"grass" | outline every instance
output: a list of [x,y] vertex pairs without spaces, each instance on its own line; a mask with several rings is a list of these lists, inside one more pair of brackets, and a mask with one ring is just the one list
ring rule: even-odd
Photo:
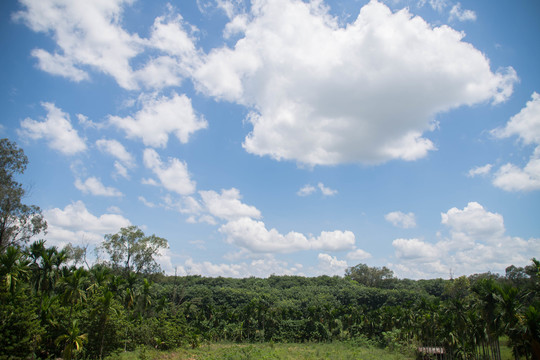
[[147,349],[131,352],[121,353],[115,356],[109,356],[107,360],[207,360],[213,359],[242,360],[254,359],[302,360],[328,359],[343,360],[354,359],[377,360],[402,360],[415,358],[384,349],[372,347],[361,347],[345,342],[332,342],[334,343],[272,344],[274,343],[246,344],[216,343],[204,345],[195,349],[179,349],[168,352],[163,352]]
[[500,345],[501,357],[502,360],[513,360],[514,358],[511,347],[508,345],[509,339],[506,337],[501,337],[499,341],[500,341]]

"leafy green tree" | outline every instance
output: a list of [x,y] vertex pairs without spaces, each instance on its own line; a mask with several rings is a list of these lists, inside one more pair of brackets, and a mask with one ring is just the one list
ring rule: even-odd
[[351,267],[347,269],[345,275],[350,278],[365,286],[369,287],[386,288],[391,288],[396,280],[394,276],[393,271],[384,266],[382,268],[374,267],[370,267],[365,264],[358,264],[357,266]]
[[0,139],[0,252],[3,252],[9,246],[20,246],[28,242],[30,238],[46,230],[47,224],[42,215],[40,208],[34,205],[26,205],[21,202],[25,195],[25,191],[20,183],[15,180],[15,176],[24,172],[29,161],[21,148],[20,150],[15,143],[7,139]]
[[111,265],[115,269],[123,270],[127,276],[131,271],[147,274],[156,273],[160,271],[160,267],[155,258],[161,249],[168,249],[168,243],[166,239],[158,237],[154,235],[146,236],[142,230],[135,226],[128,226],[120,229],[118,233],[105,235],[105,239],[100,248],[109,256]]

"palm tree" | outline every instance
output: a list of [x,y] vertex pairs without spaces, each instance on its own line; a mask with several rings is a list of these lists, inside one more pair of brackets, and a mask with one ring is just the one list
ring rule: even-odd
[[112,291],[105,291],[104,295],[97,299],[98,305],[93,315],[97,317],[98,321],[99,347],[99,358],[102,360],[105,346],[106,327],[108,324],[111,315],[116,313],[116,310],[113,305],[113,299],[114,297]]
[[60,267],[66,260],[65,251],[58,252],[57,247],[44,248],[44,242],[39,241],[31,245],[29,253],[32,259],[32,268],[34,277],[33,281],[35,291],[44,294],[49,295],[53,292],[56,282],[59,277],[59,271]]
[[63,352],[63,360],[70,360],[75,357],[73,356],[82,349],[83,345],[88,340],[87,334],[80,334],[77,320],[73,320],[70,327],[65,334],[60,335],[56,340],[55,343],[57,346],[63,344],[64,347]]
[[521,301],[521,297],[519,289],[510,285],[506,285],[499,288],[497,299],[498,299],[500,308],[499,321],[502,325],[502,329],[508,336],[510,340],[515,358],[518,359],[520,351],[522,339],[521,332],[522,334],[521,328],[519,325],[519,314],[522,308]]
[[73,308],[76,304],[86,300],[86,293],[83,287],[84,283],[86,279],[86,272],[83,268],[79,268],[73,272],[70,276],[66,277],[60,279],[61,284],[64,289],[63,299],[65,303],[70,304],[70,308],[69,317],[71,318]]
[[139,311],[140,311],[142,315],[146,315],[152,304],[151,289],[152,282],[147,280],[145,277],[143,280],[142,289],[140,290],[139,299]]
[[5,283],[6,290],[10,291],[13,295],[15,291],[18,283],[26,278],[28,274],[28,267],[29,261],[25,259],[24,255],[15,247],[8,247],[5,252],[0,254],[0,278],[3,283]]
[[526,325],[525,339],[530,343],[530,351],[533,359],[540,359],[540,309],[536,308],[536,307],[532,305],[526,310],[524,318]]

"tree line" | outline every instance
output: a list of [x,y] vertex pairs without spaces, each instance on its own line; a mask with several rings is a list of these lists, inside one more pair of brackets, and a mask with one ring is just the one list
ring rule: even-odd
[[349,341],[364,345],[386,346],[402,351],[411,351],[422,346],[444,347],[454,359],[500,359],[498,340],[502,335],[507,338],[516,358],[540,359],[540,262],[534,258],[527,267],[507,267],[505,275],[486,273],[446,280],[440,279],[419,280],[399,279],[387,267],[377,268],[362,264],[349,268],[343,276],[271,276],[267,278],[210,278],[199,276],[165,276],[154,258],[168,244],[165,239],[152,235],[148,236],[135,225],[105,236],[99,248],[105,259],[90,265],[86,260],[86,249],[70,245],[61,249],[47,245],[45,241],[30,241],[46,229],[46,224],[38,207],[23,205],[24,190],[14,177],[23,171],[27,163],[24,153],[6,138],[0,141],[1,188],[0,231],[0,359],[20,359],[29,358],[100,359],[119,351],[128,351],[144,346],[165,350],[185,346],[197,347],[203,342],[229,341],[238,342],[311,342]]

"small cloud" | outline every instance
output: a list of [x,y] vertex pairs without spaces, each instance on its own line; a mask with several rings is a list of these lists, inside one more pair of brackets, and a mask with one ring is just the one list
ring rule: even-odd
[[141,202],[146,206],[150,208],[153,208],[157,206],[153,203],[149,201],[145,198],[143,196],[139,196],[138,199]]
[[456,19],[461,22],[468,21],[475,21],[476,19],[476,15],[474,11],[470,10],[463,10],[461,9],[461,5],[462,4],[458,3],[453,6],[451,10],[450,9],[449,21],[453,21],[451,20]]
[[76,179],[75,183],[75,187],[84,193],[89,193],[96,196],[105,196],[109,197],[118,196],[123,196],[123,194],[118,190],[112,187],[107,187],[102,184],[101,180],[95,177],[88,177],[84,182],[80,179]]
[[535,150],[528,163],[522,168],[510,163],[505,164],[498,169],[493,180],[494,185],[506,191],[531,191],[540,189],[540,145]]
[[[159,179],[162,186],[166,189],[182,195],[188,195],[194,192],[196,188],[196,184],[190,177],[186,163],[176,158],[169,158],[167,163],[162,162],[161,158],[154,149],[147,148],[144,152],[143,158],[145,166],[153,172]],[[149,183],[147,179],[145,183]]]
[[348,253],[347,252],[346,258],[350,260],[355,260],[355,261],[368,259],[372,257],[373,256],[369,253],[361,249],[357,249]]
[[47,139],[49,147],[66,155],[72,155],[87,150],[86,142],[80,137],[77,132],[72,126],[69,115],[58,108],[52,103],[45,102],[41,104],[47,112],[45,121],[38,121],[28,118],[24,119],[21,123],[21,128],[18,132],[20,136],[36,140],[41,139]]
[[509,121],[504,128],[497,128],[491,131],[491,134],[498,138],[505,138],[513,136],[518,136],[525,145],[537,145],[527,164],[522,168],[512,163],[508,163],[500,167],[494,175],[493,184],[498,187],[506,191],[531,191],[540,189],[540,145],[540,114],[540,94],[533,92],[531,100],[527,102],[525,107],[521,109],[519,113],[511,117]]
[[298,191],[297,194],[299,196],[306,196],[310,195],[316,191],[316,189],[314,186],[307,184]]
[[255,219],[261,218],[261,214],[259,210],[253,206],[248,205],[241,202],[241,196],[239,190],[232,188],[228,190],[222,189],[220,194],[214,191],[198,191],[201,197],[204,205],[209,214],[222,219],[233,220],[244,217],[257,218]]
[[111,206],[106,210],[110,213],[118,214],[122,214],[122,211],[119,207],[115,206]]
[[323,195],[328,196],[332,196],[336,194],[337,194],[337,190],[332,189],[327,187],[325,187],[323,183],[318,183],[318,187],[321,191]]
[[206,250],[205,241],[201,240],[195,240],[188,242],[193,245],[197,248],[202,250]]
[[142,184],[144,185],[159,186],[159,185],[155,179],[149,178],[143,178],[141,181]]
[[492,168],[492,166],[491,164],[487,164],[485,165],[476,167],[470,170],[469,169],[468,176],[470,177],[481,176],[485,176],[489,174]]
[[338,191],[325,186],[323,183],[319,182],[316,187],[313,186],[309,184],[307,184],[300,189],[297,193],[298,196],[308,196],[312,194],[317,191],[318,188],[324,196],[332,196],[338,193]]
[[533,144],[540,144],[540,94],[534,92],[531,96],[531,100],[527,102],[525,107],[521,109],[519,113],[511,117],[509,121],[504,128],[497,128],[491,131],[491,134],[498,138],[505,138],[517,135],[526,145]]
[[389,222],[393,224],[394,226],[406,229],[408,228],[412,228],[416,227],[415,217],[414,213],[410,212],[406,214],[400,211],[394,211],[396,212],[391,212],[385,215],[385,219]]
[[101,129],[105,127],[105,124],[101,123],[97,123],[90,120],[89,120],[87,116],[80,114],[76,114],[79,124],[85,128]]
[[134,138],[141,139],[146,146],[165,148],[168,142],[169,134],[174,134],[181,143],[187,143],[191,135],[201,129],[205,129],[208,125],[205,119],[197,114],[192,106],[191,99],[184,95],[179,95],[173,92],[172,97],[160,96],[153,94],[139,97],[142,104],[142,108],[132,116],[128,116],[123,118],[118,116],[109,116],[109,122],[125,132],[128,138]]

